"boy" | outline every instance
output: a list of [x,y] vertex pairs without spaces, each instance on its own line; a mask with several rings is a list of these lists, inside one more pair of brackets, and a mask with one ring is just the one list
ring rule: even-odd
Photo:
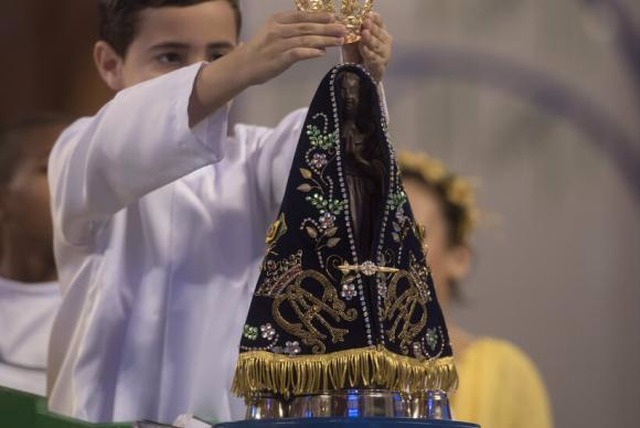
[[[102,78],[119,94],[94,117],[80,120],[60,137],[50,163],[56,254],[65,299],[52,334],[50,361],[50,409],[92,421],[124,421],[145,418],[168,422],[185,411],[217,420],[242,419],[244,408],[229,392],[241,332],[264,249],[264,233],[277,212],[305,112],[294,112],[273,130],[244,126],[235,127],[234,137],[227,137],[227,103],[249,86],[266,82],[299,61],[323,56],[326,48],[341,45],[347,30],[329,14],[288,12],[273,16],[256,36],[244,45],[236,45],[241,16],[236,0],[101,0],[101,40],[95,46],[95,59]],[[361,44],[346,51],[349,60],[361,60],[379,80],[391,53],[391,38],[375,13],[365,22]]]
[[49,190],[47,182],[47,161],[52,147],[62,130],[72,122],[62,116],[39,114],[24,119],[0,132],[0,345],[0,385],[45,396],[47,351],[52,323],[61,301],[53,253]]

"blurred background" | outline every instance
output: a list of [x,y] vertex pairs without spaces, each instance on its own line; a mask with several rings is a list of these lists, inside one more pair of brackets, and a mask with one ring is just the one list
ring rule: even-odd
[[[396,146],[425,151],[444,160],[454,171],[475,179],[483,218],[474,241],[475,265],[470,279],[462,285],[466,302],[451,315],[475,334],[509,338],[530,355],[540,369],[551,395],[556,427],[594,428],[637,425],[640,382],[640,2],[635,0],[377,0],[376,9],[382,13],[395,38],[395,53],[385,83]],[[92,115],[111,95],[98,78],[91,60],[91,47],[96,38],[95,5],[93,0],[2,0],[0,19],[0,122],[37,110],[58,110],[78,115]],[[272,126],[291,110],[306,105],[323,75],[339,57],[332,51],[325,60],[300,65],[266,86],[249,89],[234,105],[234,120]],[[251,34],[270,13],[291,8],[292,0],[244,0],[245,36]]]

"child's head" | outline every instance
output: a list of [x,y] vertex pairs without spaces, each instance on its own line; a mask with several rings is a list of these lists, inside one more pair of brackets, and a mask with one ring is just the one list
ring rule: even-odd
[[200,61],[212,61],[228,53],[236,47],[241,26],[242,18],[238,0],[99,0],[100,40],[95,46],[94,57],[100,73],[107,85],[116,91]]
[[0,230],[5,244],[8,239],[20,239],[32,245],[52,246],[52,233],[47,176],[47,165],[50,152],[58,136],[71,121],[65,116],[46,114],[40,114],[22,120],[0,131]]

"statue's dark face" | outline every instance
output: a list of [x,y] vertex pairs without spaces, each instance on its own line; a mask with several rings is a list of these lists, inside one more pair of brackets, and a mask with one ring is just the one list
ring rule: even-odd
[[357,115],[360,104],[360,81],[357,75],[353,73],[348,72],[343,75],[341,91],[344,105],[344,113],[347,119],[354,119]]

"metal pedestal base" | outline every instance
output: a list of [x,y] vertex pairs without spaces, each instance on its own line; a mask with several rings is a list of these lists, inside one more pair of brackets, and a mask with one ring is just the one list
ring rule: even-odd
[[426,420],[402,418],[389,418],[376,417],[372,418],[325,418],[301,419],[262,420],[227,423],[217,425],[216,428],[480,428],[478,425],[461,422],[442,420]]

